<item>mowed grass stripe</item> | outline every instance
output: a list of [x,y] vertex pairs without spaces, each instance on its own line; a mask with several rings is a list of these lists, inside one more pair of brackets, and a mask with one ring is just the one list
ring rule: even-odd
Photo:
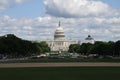
[[41,68],[0,68],[0,80],[120,80],[120,67],[51,67],[47,68],[49,67],[43,68],[43,67]]
[[52,59],[46,58],[43,58],[39,59],[35,59],[21,60],[0,60],[0,63],[53,63],[54,61],[54,63],[58,62],[56,63],[60,62],[58,63],[65,62],[108,62],[115,63],[113,62],[118,63],[120,63],[120,58],[116,59],[87,59],[75,58],[71,58],[57,59]]

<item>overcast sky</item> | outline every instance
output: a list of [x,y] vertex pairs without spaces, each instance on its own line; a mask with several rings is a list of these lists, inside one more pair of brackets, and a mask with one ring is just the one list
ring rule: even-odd
[[53,39],[54,32],[57,27],[59,21],[61,21],[61,25],[64,29],[66,37],[66,39],[81,40],[85,40],[83,39],[87,37],[87,35],[91,35],[95,40],[112,41],[115,41],[120,40],[120,0],[0,0],[0,36],[7,34],[14,34],[19,37],[24,39],[31,40],[40,40]]

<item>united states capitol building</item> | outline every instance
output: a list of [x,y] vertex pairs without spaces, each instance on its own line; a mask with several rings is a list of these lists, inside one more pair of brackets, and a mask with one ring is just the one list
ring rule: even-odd
[[77,41],[73,40],[66,40],[65,38],[65,34],[63,29],[60,24],[60,21],[59,24],[56,30],[55,31],[54,36],[54,40],[48,40],[46,41],[51,50],[52,51],[56,52],[57,51],[60,53],[64,51],[68,51],[70,45],[73,44],[77,44]]
[[[54,36],[54,40],[46,40],[46,42],[50,48],[52,52],[60,52],[58,53],[64,52],[69,50],[69,46],[72,44],[78,44],[80,43],[77,42],[79,41],[71,40],[66,40],[65,37],[64,29],[62,28],[60,22],[59,23],[57,29],[55,31]],[[94,39],[90,37],[92,36],[88,35],[87,39],[86,37],[84,41],[81,41],[83,42],[79,44],[82,44],[83,43],[92,43],[93,44],[94,43]]]

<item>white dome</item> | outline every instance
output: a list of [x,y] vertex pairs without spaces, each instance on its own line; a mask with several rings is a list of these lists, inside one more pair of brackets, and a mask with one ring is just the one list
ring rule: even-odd
[[87,40],[94,40],[89,34],[87,38],[84,39]]
[[64,32],[63,28],[61,27],[59,27],[55,30],[57,31]]
[[59,22],[59,26],[56,30],[54,36],[54,40],[64,40],[65,38],[64,30],[63,29],[60,25],[60,24]]

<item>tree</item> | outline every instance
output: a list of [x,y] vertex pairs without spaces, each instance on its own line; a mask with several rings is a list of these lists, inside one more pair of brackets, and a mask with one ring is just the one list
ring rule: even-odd
[[85,55],[88,55],[90,53],[90,49],[91,49],[93,45],[89,43],[83,43],[80,47],[80,51],[79,49],[80,53],[81,53]]
[[8,34],[4,36],[1,36],[0,39],[0,46],[1,44],[0,49],[0,54],[3,54],[8,56],[17,57],[22,56],[26,56],[38,53],[38,49],[36,45],[37,44],[32,43],[31,41],[23,40],[19,38],[12,34]]
[[78,44],[71,44],[69,47],[69,48],[68,52],[72,53],[76,52],[74,53],[79,53],[80,47],[80,45]]
[[44,42],[37,43],[38,49],[39,47],[39,52],[41,53],[50,52],[50,48],[49,48],[47,43],[43,41]]
[[115,43],[111,41],[107,42],[98,41],[96,42],[95,42],[94,46],[91,48],[90,53],[92,54],[96,54],[104,56],[109,55],[113,55],[115,51],[114,44]]
[[108,55],[114,56],[115,54],[115,43],[112,41],[110,41],[106,44],[108,44]]
[[116,42],[115,45],[115,54],[116,56],[120,56],[120,40]]

